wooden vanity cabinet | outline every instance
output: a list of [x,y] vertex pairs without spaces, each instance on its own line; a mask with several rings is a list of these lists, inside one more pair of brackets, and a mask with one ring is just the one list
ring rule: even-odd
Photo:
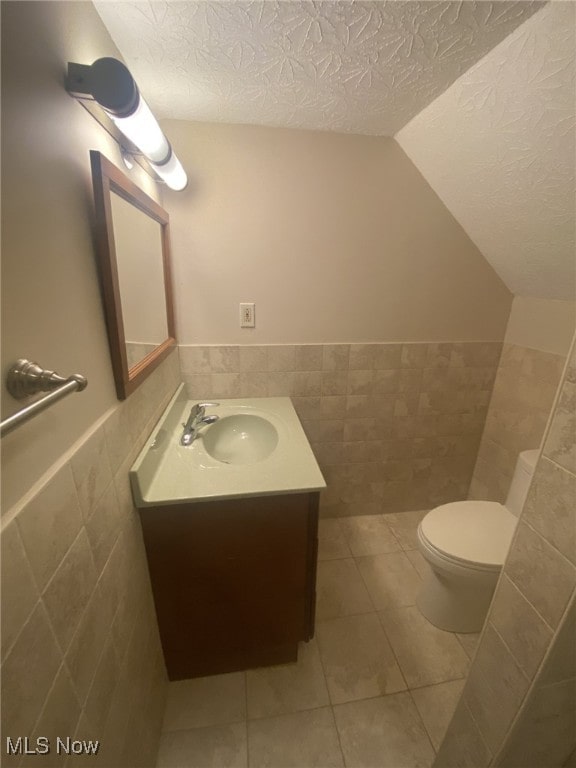
[[295,661],[299,641],[310,639],[314,633],[315,591],[319,494],[315,492],[235,499],[140,508],[141,520],[164,656],[170,681]]

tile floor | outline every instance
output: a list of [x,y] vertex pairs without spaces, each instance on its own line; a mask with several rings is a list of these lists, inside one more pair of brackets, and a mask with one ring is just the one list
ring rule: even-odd
[[414,600],[427,565],[416,548],[416,527],[425,512],[406,512],[395,514],[320,520],[316,626],[315,639],[300,646],[298,663],[171,683],[157,767],[162,768],[263,768],[429,768],[459,696],[478,635],[455,635],[436,629],[421,616]]

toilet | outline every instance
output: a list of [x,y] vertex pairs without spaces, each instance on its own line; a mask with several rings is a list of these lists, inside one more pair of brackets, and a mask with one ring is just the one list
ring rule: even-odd
[[417,598],[417,605],[420,611],[433,625],[445,630],[462,633],[478,632],[482,628],[500,572],[508,551],[522,507],[526,498],[540,450],[526,450],[519,454],[509,492],[505,504],[487,501],[462,501],[444,504],[433,509],[424,517],[418,528],[418,548],[431,568]]

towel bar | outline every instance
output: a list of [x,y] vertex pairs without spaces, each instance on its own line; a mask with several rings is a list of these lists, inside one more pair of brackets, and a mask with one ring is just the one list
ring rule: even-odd
[[9,369],[6,380],[6,386],[10,394],[18,400],[43,391],[50,393],[20,410],[0,423],[0,436],[4,436],[15,429],[21,424],[30,419],[73,391],[80,391],[86,388],[88,382],[85,377],[78,374],[74,374],[67,378],[62,377],[53,371],[42,368],[37,364],[21,358]]

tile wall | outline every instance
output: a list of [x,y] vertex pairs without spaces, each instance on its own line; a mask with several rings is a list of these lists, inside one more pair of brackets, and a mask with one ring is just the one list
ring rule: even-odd
[[576,352],[574,342],[535,474],[508,557],[505,563],[464,691],[437,757],[434,768],[484,768],[491,765],[537,768],[542,765],[562,766],[576,745],[574,722],[576,707],[576,662],[574,651],[576,576]]
[[238,346],[180,346],[182,376],[191,399],[280,396],[291,396],[329,487],[321,498],[321,515],[328,517],[374,514],[427,508],[450,501],[466,498],[501,352],[501,342],[361,344]]
[[[6,736],[99,738],[101,745],[97,758],[90,758],[90,766],[106,768],[154,766],[168,682],[159,639],[139,521],[132,504],[127,471],[181,379],[176,351],[165,360],[130,398],[108,412],[3,520],[2,543],[2,716],[3,754]],[[3,756],[2,765],[64,766],[65,757],[51,753],[48,757]],[[65,766],[77,764],[70,758]]]
[[476,463],[470,488],[469,498],[504,502],[511,482],[518,454],[525,449],[539,448],[565,363],[565,356],[505,343],[502,352]]

